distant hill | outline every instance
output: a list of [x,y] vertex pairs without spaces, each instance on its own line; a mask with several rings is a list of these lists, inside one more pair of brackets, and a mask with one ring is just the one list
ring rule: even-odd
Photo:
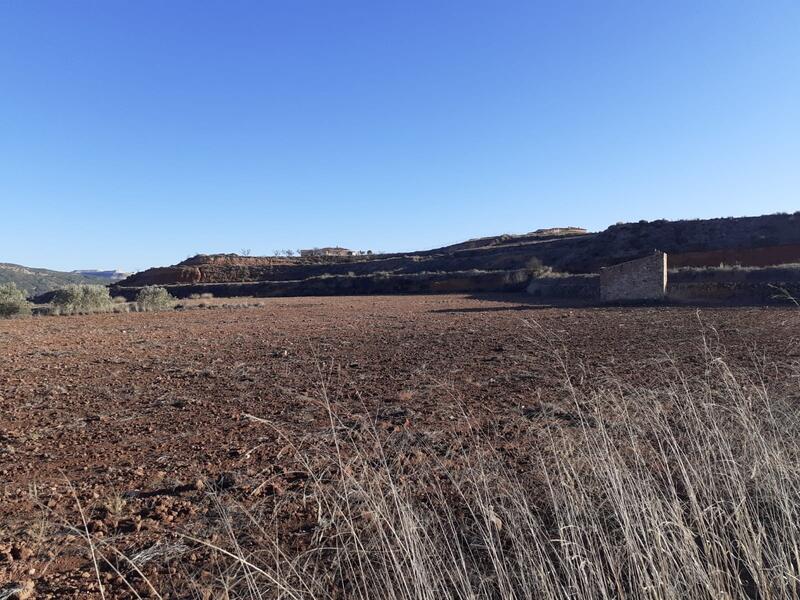
[[110,283],[111,281],[88,277],[76,272],[62,272],[38,268],[33,268],[7,263],[0,263],[0,284],[9,282],[13,282],[31,297],[71,284],[87,284]]
[[[393,289],[392,277],[409,275],[523,270],[533,265],[540,265],[564,274],[598,273],[601,268],[643,256],[657,249],[668,253],[670,268],[736,265],[761,267],[800,262],[800,213],[781,214],[750,217],[620,223],[594,234],[577,227],[552,228],[523,234],[486,237],[430,250],[402,253],[347,256],[256,257],[233,255],[197,255],[173,266],[152,268],[133,275],[115,284],[115,290],[129,288],[126,293],[133,294],[133,289],[148,285],[187,286],[258,282],[280,282],[303,281],[329,277],[379,276],[388,290]],[[181,292],[190,293],[185,286]]]

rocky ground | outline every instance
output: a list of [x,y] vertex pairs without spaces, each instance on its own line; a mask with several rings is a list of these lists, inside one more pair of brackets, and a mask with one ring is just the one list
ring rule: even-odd
[[[297,466],[296,447],[305,445],[316,457],[330,451],[331,408],[343,424],[369,423],[379,431],[427,434],[489,424],[495,429],[532,418],[561,428],[572,425],[565,390],[565,372],[574,386],[593,387],[616,381],[647,387],[654,374],[678,361],[687,374],[704,369],[703,347],[714,347],[733,365],[756,365],[766,380],[800,360],[800,312],[795,308],[564,308],[535,306],[526,297],[470,297],[453,295],[268,299],[260,306],[216,308],[158,313],[113,314],[0,321],[0,596],[72,598],[99,597],[101,583],[107,598],[154,594],[138,571],[165,597],[213,597],[211,581],[216,577],[207,549],[194,539],[215,539],[210,524],[221,497],[251,506],[300,487],[308,476]],[[302,540],[315,526],[301,506],[288,511],[284,529]],[[510,439],[503,450],[524,460],[525,446]]]

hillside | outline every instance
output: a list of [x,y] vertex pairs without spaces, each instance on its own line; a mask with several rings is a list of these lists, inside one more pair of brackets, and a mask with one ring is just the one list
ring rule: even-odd
[[[700,220],[643,222],[618,224],[598,233],[590,233],[574,227],[543,230],[521,235],[505,235],[478,239],[436,249],[414,252],[376,255],[292,257],[249,257],[234,255],[198,255],[173,266],[154,268],[138,273],[115,285],[121,291],[154,284],[183,286],[178,292],[188,292],[191,286],[224,285],[261,282],[293,282],[291,286],[278,288],[298,293],[305,282],[317,292],[321,286],[320,278],[375,278],[390,292],[398,288],[392,278],[422,278],[436,276],[437,281],[449,273],[459,277],[468,272],[513,272],[527,269],[532,265],[542,265],[558,273],[577,274],[596,273],[603,267],[639,257],[655,249],[663,250],[670,255],[670,269],[686,266],[717,267],[722,263],[749,266],[767,266],[800,261],[800,213],[765,216]],[[381,288],[370,283],[362,289],[376,290]],[[264,292],[276,289],[274,285],[265,287]],[[341,289],[341,282],[337,282],[334,293]]]
[[24,289],[29,296],[34,296],[71,284],[89,284],[106,283],[105,280],[101,282],[94,278],[90,278],[75,272],[63,272],[38,268],[32,268],[9,263],[0,263],[0,284],[11,282],[15,283],[19,288]]

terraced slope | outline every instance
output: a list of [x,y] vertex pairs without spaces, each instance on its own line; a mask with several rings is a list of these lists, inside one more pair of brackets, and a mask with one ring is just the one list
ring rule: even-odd
[[593,273],[603,267],[641,256],[655,249],[666,251],[673,262],[671,266],[717,266],[728,257],[734,264],[761,266],[800,261],[800,213],[786,215],[669,222],[661,221],[618,224],[598,233],[592,233],[576,228],[542,230],[518,236],[505,235],[479,239],[427,251],[363,256],[331,257],[247,257],[235,255],[199,255],[172,266],[149,269],[128,278],[118,284],[122,289],[149,285],[226,284],[248,282],[295,282],[324,277],[391,277],[430,274],[525,270],[535,263],[563,273]]

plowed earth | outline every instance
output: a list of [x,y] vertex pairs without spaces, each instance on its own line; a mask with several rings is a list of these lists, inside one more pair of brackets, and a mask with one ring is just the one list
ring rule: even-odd
[[[137,564],[167,597],[203,597],[196,591],[168,585],[187,569],[204,576],[205,554],[180,535],[205,536],[210,496],[230,496],[245,504],[292,489],[303,477],[287,449],[287,440],[315,440],[314,453],[332,452],[325,435],[332,427],[324,397],[342,421],[366,420],[385,432],[458,432],[460,427],[504,424],[537,417],[552,426],[570,427],[569,404],[565,399],[565,370],[577,386],[601,386],[612,377],[631,385],[647,386],[655,373],[677,360],[686,371],[703,369],[702,347],[715,346],[732,364],[760,364],[767,379],[784,364],[800,362],[800,310],[789,308],[561,308],[534,306],[524,297],[409,296],[270,299],[258,308],[224,308],[156,313],[33,318],[0,323],[0,591],[15,582],[34,590],[37,597],[96,597],[100,593],[87,539],[110,542],[127,556],[138,556]],[[134,596],[112,569],[99,568],[107,598]],[[287,518],[286,528],[302,532],[311,527],[299,507],[295,519]],[[511,439],[505,451],[524,457],[524,446]],[[159,552],[176,554],[180,560],[146,560]],[[145,597],[149,590],[141,581],[136,589]],[[535,412],[542,406],[564,409]]]

